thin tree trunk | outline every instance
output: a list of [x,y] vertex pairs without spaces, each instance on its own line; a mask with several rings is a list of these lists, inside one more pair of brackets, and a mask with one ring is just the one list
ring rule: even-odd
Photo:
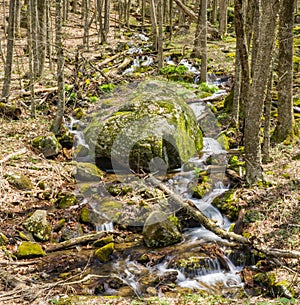
[[226,36],[227,32],[227,18],[228,14],[227,12],[228,4],[228,0],[220,0],[219,15],[219,33],[220,37]]
[[275,32],[277,19],[277,15],[279,10],[279,2],[276,0],[262,0],[262,12],[259,39],[259,44],[257,52],[257,58],[254,66],[252,83],[248,102],[245,108],[245,127],[244,131],[245,149],[246,173],[246,180],[250,185],[263,178],[263,175],[261,163],[261,155],[260,132],[261,123],[263,108],[263,103],[265,99],[265,92],[269,77],[269,72],[275,36]]
[[65,105],[65,95],[64,72],[64,59],[62,41],[62,7],[61,0],[56,0],[56,40],[57,66],[57,72],[58,94],[58,100],[57,111],[56,116],[53,122],[51,127],[51,131],[56,135],[60,133],[63,122],[64,111]]
[[9,95],[11,80],[12,69],[13,59],[13,55],[15,36],[15,14],[16,2],[20,0],[10,0],[9,11],[8,26],[7,47],[7,51],[5,63],[5,70],[4,81],[2,91],[2,99],[7,100],[7,99]]
[[235,72],[235,76],[234,85],[233,91],[234,89],[233,96],[233,100],[232,119],[233,123],[236,128],[239,128],[239,111],[240,107],[241,89],[241,82],[242,78],[241,73],[241,64],[239,51],[240,50],[236,49]]
[[265,100],[264,105],[264,133],[262,149],[262,159],[264,163],[267,163],[270,159],[270,137],[271,119],[271,115],[272,97],[272,93],[273,73],[273,64],[271,64],[269,75],[269,78],[267,86],[267,91]]
[[211,19],[211,23],[214,25],[216,23],[217,19],[217,15],[218,1],[216,0],[212,0],[212,6]]
[[159,69],[163,67],[163,9],[162,0],[158,0],[157,12],[158,22],[158,67]]
[[173,0],[169,0],[169,26],[170,40],[172,40],[173,34]]
[[150,0],[150,14],[152,26],[153,44],[153,50],[157,50],[158,48],[158,30],[157,19],[156,8],[154,0]]
[[43,77],[45,62],[45,58],[46,54],[45,49],[46,51],[46,0],[39,0],[37,1],[38,9],[37,7],[38,16],[37,37],[38,57],[38,69],[37,74],[39,78]]
[[293,84],[293,46],[294,4],[294,0],[283,0],[281,8],[280,16],[279,39],[278,72],[278,113],[277,124],[272,138],[277,142],[281,142],[287,139],[292,139],[294,136],[294,125],[293,102],[292,90]]

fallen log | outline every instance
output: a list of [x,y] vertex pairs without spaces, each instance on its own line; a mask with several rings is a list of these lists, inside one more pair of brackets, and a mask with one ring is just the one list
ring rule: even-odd
[[6,117],[11,118],[16,120],[20,118],[21,114],[22,113],[20,108],[19,108],[14,105],[9,105],[5,103],[1,102],[0,103],[0,114],[1,114]]
[[176,203],[188,211],[186,212],[190,213],[190,215],[196,219],[207,229],[211,231],[217,235],[228,240],[236,241],[242,244],[249,245],[250,241],[246,238],[240,235],[236,234],[232,232],[228,232],[221,228],[213,221],[207,217],[196,207],[192,201],[188,200],[183,200],[179,195],[174,193],[173,191],[163,184],[157,179],[150,175],[147,179],[149,182],[157,187],[162,191],[173,199]]
[[195,13],[182,2],[179,0],[175,0],[176,4],[181,8],[183,12],[187,15],[195,22],[197,22],[198,19],[196,13]]

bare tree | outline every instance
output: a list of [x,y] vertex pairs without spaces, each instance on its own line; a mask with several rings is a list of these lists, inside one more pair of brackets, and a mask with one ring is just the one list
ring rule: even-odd
[[11,80],[12,71],[13,59],[13,54],[15,38],[15,15],[17,3],[18,0],[10,0],[9,9],[8,23],[8,27],[7,32],[8,32],[7,41],[7,48],[5,64],[5,70],[4,81],[2,91],[2,99],[6,101],[9,95]]
[[279,48],[278,71],[278,113],[277,124],[272,138],[277,142],[281,142],[289,138],[293,138],[294,134],[294,125],[293,102],[292,92],[293,82],[293,42],[294,10],[294,0],[283,0],[282,3],[280,15],[279,36]]
[[65,95],[64,72],[64,58],[63,54],[62,35],[63,35],[62,28],[62,5],[61,0],[56,0],[56,37],[55,41],[56,45],[57,61],[57,73],[58,93],[58,97],[57,112],[54,120],[52,124],[50,129],[53,133],[57,135],[60,133],[63,121],[64,112],[65,104]]
[[228,11],[227,13],[228,7],[228,0],[220,0],[219,9],[219,35],[222,37],[226,35],[227,33],[227,25]]

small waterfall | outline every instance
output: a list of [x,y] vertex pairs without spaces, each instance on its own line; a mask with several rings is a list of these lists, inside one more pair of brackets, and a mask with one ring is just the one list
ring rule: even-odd
[[95,231],[111,232],[115,231],[114,230],[113,222],[109,221],[111,222],[107,222],[100,225],[97,225],[95,229],[97,230]]

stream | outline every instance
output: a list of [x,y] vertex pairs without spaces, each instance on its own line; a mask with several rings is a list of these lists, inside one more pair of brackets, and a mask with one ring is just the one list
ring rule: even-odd
[[[94,285],[90,292],[94,294],[109,295],[131,295],[142,296],[148,293],[158,295],[163,294],[166,285],[169,290],[174,288],[206,291],[210,293],[225,292],[242,288],[243,284],[240,274],[243,266],[235,266],[229,257],[230,252],[225,245],[230,243],[201,226],[187,226],[183,231],[183,239],[181,243],[166,247],[168,249],[148,249],[144,246],[133,247],[131,251],[124,251],[111,262],[104,264],[95,264],[90,272],[105,276],[111,275],[112,280],[103,280]],[[211,204],[214,199],[229,189],[230,184],[225,178],[225,172],[227,161],[226,152],[217,140],[220,130],[213,114],[204,102],[199,100],[189,103],[204,131],[204,145],[201,156],[192,158],[165,180],[168,187],[185,199],[191,200],[200,211],[213,220],[223,229],[228,230],[232,224],[220,211]],[[191,189],[191,184],[196,183],[197,179],[195,173],[203,170],[208,170],[212,187],[201,200],[194,198]],[[77,145],[88,147],[80,128],[74,130],[73,126],[83,124],[77,120],[72,119],[68,124],[69,130],[75,135]],[[109,232],[113,233],[115,229],[112,220],[107,221],[97,226],[96,230]],[[151,257],[159,256],[159,258],[145,263],[137,257],[144,255]],[[207,117],[211,118],[209,125],[202,121],[204,111]],[[213,256],[207,252],[214,252]]]

